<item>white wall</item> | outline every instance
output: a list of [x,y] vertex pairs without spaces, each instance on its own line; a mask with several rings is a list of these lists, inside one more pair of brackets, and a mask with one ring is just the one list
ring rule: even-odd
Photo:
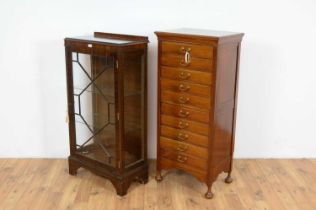
[[316,2],[312,0],[271,0],[261,1],[245,0],[201,1],[176,0],[150,1],[146,0],[130,1],[92,1],[74,0],[62,1],[22,0],[18,1],[0,0],[0,89],[1,93],[0,114],[0,157],[66,157],[68,153],[68,131],[64,119],[66,107],[66,92],[63,38],[69,36],[90,34],[94,31],[99,31],[145,35],[150,37],[149,61],[149,156],[156,157],[156,55],[157,45],[154,31],[159,30],[186,27],[223,30],[242,32],[246,33],[242,47],[237,129],[235,157],[316,157],[316,50]]

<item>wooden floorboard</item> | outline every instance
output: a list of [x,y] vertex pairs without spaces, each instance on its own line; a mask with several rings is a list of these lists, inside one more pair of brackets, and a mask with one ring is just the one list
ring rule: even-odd
[[79,169],[77,176],[69,176],[68,171],[67,159],[0,159],[0,210],[19,209],[43,210],[56,209],[90,209],[94,210],[101,209],[109,210],[113,209],[122,210],[191,210],[232,209],[269,209],[284,210],[293,209],[316,210],[316,159],[239,159],[234,162],[233,176],[234,180],[231,184],[224,184],[225,174],[221,174],[213,185],[214,198],[210,201],[203,197],[207,187],[190,175],[183,172],[174,170],[165,172],[164,180],[158,184],[154,179],[155,167],[155,162],[151,160],[149,182],[145,185],[136,182],[132,184],[126,196],[122,197],[117,196],[113,186],[108,180],[95,175],[84,169]]

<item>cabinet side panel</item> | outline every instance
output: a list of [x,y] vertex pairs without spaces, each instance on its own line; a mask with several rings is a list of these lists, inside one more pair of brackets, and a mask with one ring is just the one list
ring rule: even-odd
[[234,117],[234,113],[236,82],[237,73],[238,55],[238,43],[232,43],[228,44],[220,45],[218,47],[216,88],[214,116],[214,132],[212,142],[212,169],[213,177],[216,177],[219,173],[223,171],[228,172],[232,169],[230,169],[232,158]]
[[160,142],[161,124],[161,115],[160,117],[161,112],[160,108],[161,104],[160,105],[161,97],[160,81],[161,73],[161,49],[162,42],[158,37],[158,50],[157,61],[158,59],[157,66],[157,141],[157,162],[156,164],[157,174],[160,174],[160,170],[162,169],[160,161],[161,157],[160,154]]
[[72,62],[72,53],[68,47],[65,48],[66,69],[67,91],[68,111],[69,122],[68,127],[69,125],[69,137],[70,155],[74,155],[76,151],[75,128],[74,107],[73,88],[73,80],[72,67],[73,69]]

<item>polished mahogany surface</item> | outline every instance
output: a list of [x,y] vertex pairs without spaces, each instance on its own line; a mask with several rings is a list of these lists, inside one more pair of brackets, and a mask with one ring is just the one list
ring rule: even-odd
[[165,30],[162,32],[156,32],[159,33],[165,33],[182,35],[199,36],[204,36],[211,37],[209,38],[215,37],[219,38],[229,36],[235,36],[235,35],[239,36],[243,36],[243,33],[233,32],[224,31],[212,30],[199,29],[189,28],[178,28],[180,29]]
[[158,91],[157,140],[157,180],[162,181],[161,171],[165,169],[179,169],[191,174],[201,181],[206,183],[208,187],[205,197],[212,198],[211,186],[220,172],[227,172],[226,184],[232,181],[231,175],[233,156],[237,93],[240,46],[243,34],[239,33],[194,29],[176,29],[156,32],[158,39]]
[[85,36],[65,39],[68,105],[70,150],[69,163],[69,173],[73,175],[77,173],[77,168],[82,167],[88,169],[97,174],[109,179],[115,187],[118,195],[125,195],[130,184],[133,180],[137,179],[144,183],[148,180],[147,147],[147,50],[148,37],[95,32],[93,36]]

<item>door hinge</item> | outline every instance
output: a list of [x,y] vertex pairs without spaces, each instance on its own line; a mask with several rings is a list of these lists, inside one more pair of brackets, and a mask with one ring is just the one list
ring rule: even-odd
[[116,67],[118,70],[118,60],[116,60]]
[[117,113],[117,121],[119,121],[120,117],[120,113]]

